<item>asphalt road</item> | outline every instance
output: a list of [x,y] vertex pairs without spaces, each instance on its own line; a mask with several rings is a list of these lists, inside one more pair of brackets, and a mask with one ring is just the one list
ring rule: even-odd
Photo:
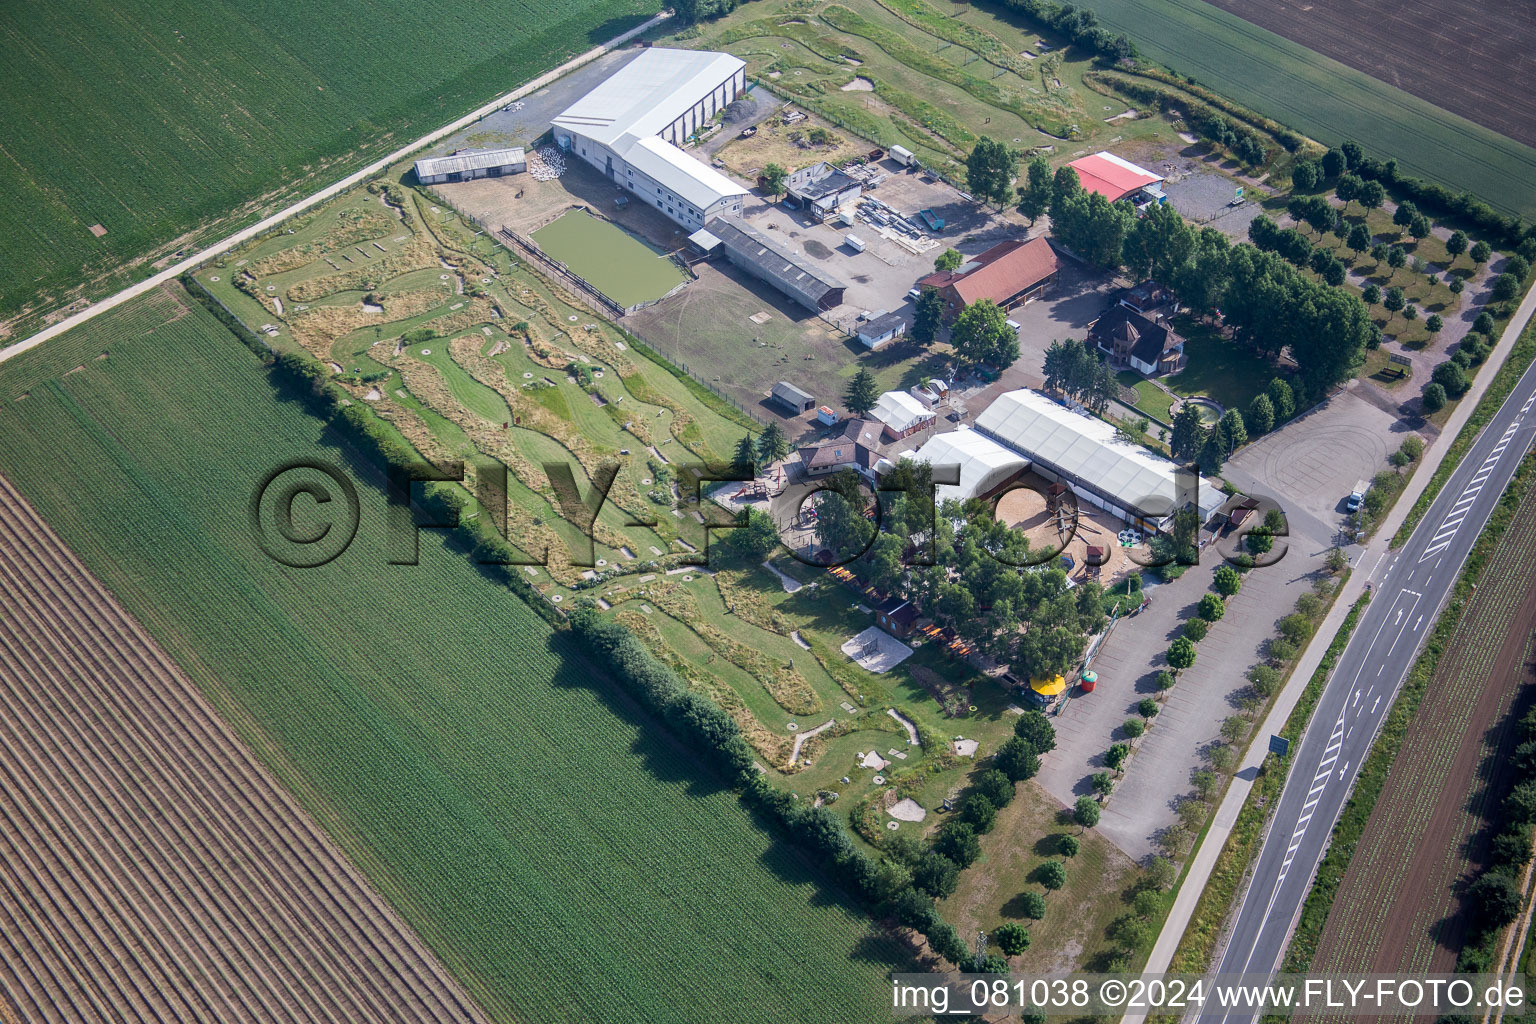
[[[1527,371],[1451,477],[1407,543],[1396,552],[1387,552],[1370,565],[1373,597],[1332,674],[1310,724],[1293,754],[1290,772],[1218,970],[1223,974],[1276,972],[1334,827],[1373,741],[1475,541],[1536,434],[1536,368]],[[1233,1021],[1253,1016],[1236,1012],[1203,1014],[1210,1020]]]

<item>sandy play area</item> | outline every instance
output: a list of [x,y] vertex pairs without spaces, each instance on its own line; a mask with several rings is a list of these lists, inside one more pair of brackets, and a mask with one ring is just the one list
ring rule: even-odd
[[1098,580],[1106,585],[1134,565],[1119,545],[1117,536],[1123,525],[1120,521],[1079,501],[1077,508],[1077,532],[1063,548],[1055,517],[1047,508],[1044,496],[1031,489],[1017,488],[1003,495],[997,504],[996,515],[1000,521],[1025,534],[1034,553],[1059,549],[1073,559],[1074,567],[1070,573],[1074,580],[1092,579],[1092,570],[1087,565],[1087,549],[1090,545],[1102,548],[1105,556],[1098,572]]

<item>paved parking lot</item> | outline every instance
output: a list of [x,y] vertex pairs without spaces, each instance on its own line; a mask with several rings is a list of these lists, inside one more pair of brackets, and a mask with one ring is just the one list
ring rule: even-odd
[[1223,475],[1242,491],[1275,497],[1294,519],[1301,513],[1315,521],[1327,536],[1340,529],[1345,512],[1344,503],[1356,480],[1369,479],[1387,466],[1386,457],[1399,446],[1412,428],[1408,421],[1357,394],[1361,384],[1339,392],[1317,408],[1244,449],[1223,469]]

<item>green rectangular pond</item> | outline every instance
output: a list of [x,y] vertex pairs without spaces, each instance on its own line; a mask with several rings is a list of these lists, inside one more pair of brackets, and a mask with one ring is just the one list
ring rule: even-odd
[[533,239],[546,254],[569,267],[572,272],[589,282],[606,296],[625,308],[660,298],[685,280],[684,274],[665,253],[643,242],[612,223],[595,217],[582,210],[572,210],[532,234]]

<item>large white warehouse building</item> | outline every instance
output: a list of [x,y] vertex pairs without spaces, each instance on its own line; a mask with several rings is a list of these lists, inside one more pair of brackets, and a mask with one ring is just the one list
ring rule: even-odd
[[[1081,499],[1146,529],[1155,529],[1181,505],[1175,464],[1116,436],[1116,430],[1106,422],[1067,408],[1034,391],[1023,389],[1001,394],[976,420],[974,429],[1029,459],[1036,473],[1069,485]],[[1198,504],[1203,522],[1226,500],[1217,483],[1201,478],[1198,491]]]
[[739,213],[747,190],[709,166],[685,154],[677,147],[746,89],[745,63],[731,54],[666,48],[649,48],[551,121],[556,144],[582,159],[691,232],[723,214]]

